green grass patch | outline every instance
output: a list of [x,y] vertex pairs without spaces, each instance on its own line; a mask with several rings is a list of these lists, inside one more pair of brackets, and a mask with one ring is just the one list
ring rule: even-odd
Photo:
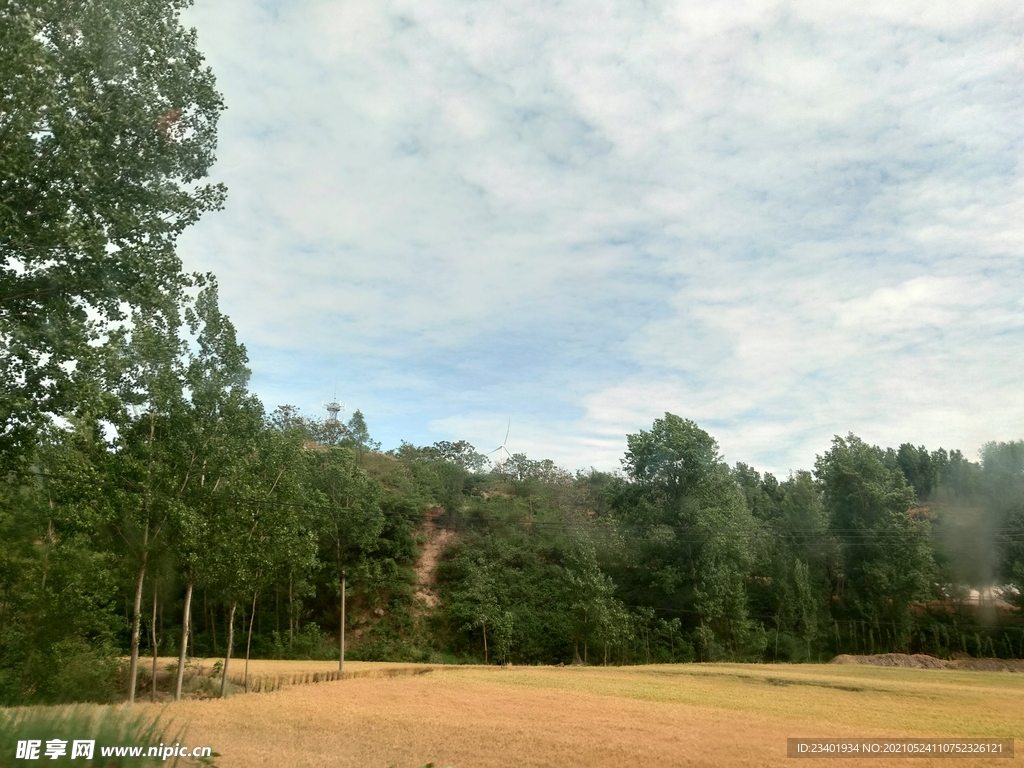
[[[165,766],[215,765],[212,758],[145,757],[125,755],[102,755],[104,747],[141,747],[143,756],[150,747],[186,743],[183,728],[175,729],[170,721],[165,721],[161,713],[123,707],[64,706],[60,707],[28,707],[0,710],[0,768],[36,764],[26,756],[19,759],[19,741],[23,750],[33,742],[38,752],[38,759],[49,765],[65,764],[111,768],[160,765]],[[75,741],[94,742],[92,759],[86,759],[84,755],[73,757]],[[52,759],[47,751],[51,745],[64,754]]]

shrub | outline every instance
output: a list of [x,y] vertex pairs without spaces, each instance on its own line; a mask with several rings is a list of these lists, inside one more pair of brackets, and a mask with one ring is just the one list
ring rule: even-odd
[[80,638],[71,637],[62,639],[29,655],[19,664],[15,663],[0,673],[0,704],[61,704],[83,702],[110,703],[120,699],[121,684],[126,670],[110,645],[103,643],[92,645]]

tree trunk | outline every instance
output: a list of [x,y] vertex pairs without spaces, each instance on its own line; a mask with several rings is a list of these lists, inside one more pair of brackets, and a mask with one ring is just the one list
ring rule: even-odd
[[489,664],[489,658],[487,641],[486,628],[486,624],[482,623],[483,636],[483,640],[485,655],[485,664]]
[[151,701],[156,702],[158,659],[157,609],[158,599],[158,580],[154,578],[153,605],[151,627],[152,651],[152,682]]
[[346,603],[346,578],[343,573],[341,580],[340,626],[339,637],[339,672],[343,671],[345,652],[345,625]]
[[179,701],[181,697],[181,692],[183,680],[185,662],[190,631],[190,616],[191,602],[194,584],[193,579],[190,577],[187,584],[182,626],[182,634],[176,678],[174,700]]
[[231,657],[233,642],[233,622],[237,606],[237,600],[232,605],[229,614],[227,648],[223,667],[220,694],[221,699],[225,696],[226,685],[228,673],[228,667]]
[[[153,449],[155,434],[155,416],[151,407],[148,414],[149,420],[147,474],[147,486],[143,508],[145,521],[142,550],[142,559],[138,576],[133,608],[129,691],[129,704],[134,702],[138,668],[139,642],[141,627],[141,600],[148,557],[150,520],[152,511],[151,504]],[[156,661],[156,650],[154,649],[153,697],[155,701],[156,679],[155,675]],[[155,637],[156,584],[154,584],[154,626],[153,631]]]
[[289,625],[289,647],[292,647],[294,636],[294,622],[293,599],[293,576],[290,572],[289,577],[288,609]]
[[131,641],[130,648],[130,666],[128,700],[129,704],[134,703],[136,691],[139,656],[139,645],[141,630],[141,616],[142,596],[147,559],[148,522],[144,531],[142,561],[138,574],[133,604]]
[[249,686],[248,677],[248,668],[251,646],[251,639],[256,610],[256,602],[259,593],[257,591],[254,596],[251,613],[250,612],[245,664],[244,692],[248,693]]

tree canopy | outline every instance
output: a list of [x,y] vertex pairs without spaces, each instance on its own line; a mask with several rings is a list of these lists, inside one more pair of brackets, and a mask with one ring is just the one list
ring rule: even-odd
[[186,281],[174,248],[178,235],[204,213],[222,206],[224,187],[202,182],[214,160],[217,120],[224,105],[196,44],[195,32],[180,25],[180,12],[190,4],[182,0],[34,1],[0,0],[0,241],[0,438],[10,448],[28,439],[42,414],[74,408],[86,393],[85,383],[105,368],[104,348],[111,332],[141,313],[173,314]]

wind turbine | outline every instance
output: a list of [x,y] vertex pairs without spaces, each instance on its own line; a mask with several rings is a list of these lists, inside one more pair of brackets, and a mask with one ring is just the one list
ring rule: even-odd
[[509,418],[505,437],[500,446],[487,454],[488,456],[495,453],[498,453],[497,469],[500,473],[504,463],[511,455],[506,446],[508,436],[510,429],[510,420]]

